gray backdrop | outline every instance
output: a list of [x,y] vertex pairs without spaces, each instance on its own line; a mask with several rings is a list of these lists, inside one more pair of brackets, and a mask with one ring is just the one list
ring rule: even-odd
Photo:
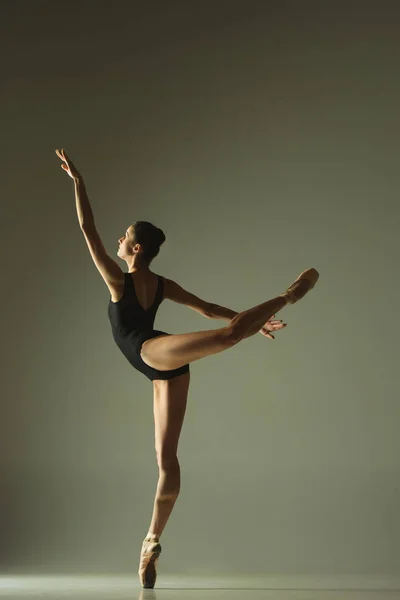
[[[136,2],[2,2],[1,71],[2,334],[1,567],[3,572],[136,572],[141,543],[150,522],[157,477],[154,442],[151,383],[131,368],[114,343],[107,317],[108,290],[91,259],[77,221],[72,182],[62,170],[53,149],[63,146],[84,176],[100,235],[110,255],[126,270],[126,264],[116,257],[117,240],[134,220],[150,220],[165,231],[167,239],[152,267],[198,296],[240,312],[281,293],[303,269],[316,266],[321,275],[318,287],[302,302],[279,313],[289,325],[273,342],[258,334],[228,351],[193,364],[188,406],[179,449],[182,474],[182,492],[163,535],[163,574],[370,574],[399,576],[399,324],[398,237],[399,215],[399,8],[393,2],[247,2]],[[183,306],[164,301],[159,311],[155,327],[174,333],[221,327],[227,322],[207,320]]]

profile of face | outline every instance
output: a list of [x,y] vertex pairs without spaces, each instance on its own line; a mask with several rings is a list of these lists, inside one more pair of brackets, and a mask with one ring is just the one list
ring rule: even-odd
[[139,253],[142,249],[140,244],[135,243],[135,230],[133,225],[130,225],[126,231],[125,235],[118,239],[119,246],[117,252],[117,256],[122,259],[125,260]]
[[134,229],[131,224],[126,231],[125,235],[118,239],[119,246],[117,252],[117,256],[123,259],[133,254]]

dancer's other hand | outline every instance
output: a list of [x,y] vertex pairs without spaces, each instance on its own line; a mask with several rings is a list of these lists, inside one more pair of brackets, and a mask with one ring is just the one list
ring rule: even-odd
[[273,340],[275,339],[275,336],[270,332],[274,331],[274,332],[284,328],[288,325],[287,324],[282,322],[282,320],[274,320],[275,315],[273,315],[262,328],[259,332],[260,333],[266,337]]
[[69,176],[75,180],[80,179],[81,175],[80,174],[75,166],[66,154],[64,150],[65,149],[60,150],[56,149],[55,151],[58,157],[63,161],[64,161],[62,165],[61,163],[61,168],[62,168],[67,172]]

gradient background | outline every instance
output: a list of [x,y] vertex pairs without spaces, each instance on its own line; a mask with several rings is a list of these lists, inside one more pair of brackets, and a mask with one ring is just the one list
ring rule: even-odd
[[[223,0],[212,2],[1,2],[1,183],[2,301],[1,572],[136,572],[141,542],[149,527],[158,474],[154,446],[151,382],[133,370],[115,345],[107,317],[108,290],[91,259],[77,221],[72,181],[62,171],[54,149],[63,146],[84,176],[100,235],[110,255],[116,258],[117,240],[134,220],[149,220],[164,230],[167,240],[151,267],[207,301],[241,311],[281,293],[303,269],[313,266],[321,272],[320,283],[304,301],[279,313],[289,325],[273,342],[257,334],[228,351],[193,364],[188,406],[179,448],[182,477],[181,494],[163,535],[162,572],[190,575],[239,574],[381,575],[400,576],[399,303],[399,8],[394,2],[287,1],[261,2]],[[157,314],[156,327],[174,333],[221,327],[227,322],[202,320],[199,314],[166,300]]]

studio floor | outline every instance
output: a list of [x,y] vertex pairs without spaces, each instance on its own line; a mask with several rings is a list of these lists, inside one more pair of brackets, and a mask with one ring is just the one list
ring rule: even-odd
[[185,579],[181,577],[160,578],[154,590],[144,590],[140,586],[136,576],[120,577],[82,576],[25,576],[21,574],[0,577],[0,597],[9,600],[28,600],[33,598],[47,600],[137,600],[289,600],[400,600],[400,589],[393,589],[393,585],[388,582],[371,581],[367,582],[368,589],[355,589],[355,582],[350,582],[351,589],[344,589],[344,582],[338,579],[336,587],[333,579],[329,581],[329,589],[323,589],[323,581],[318,584],[314,581],[311,589],[307,589],[303,584],[301,589],[294,589],[293,584],[289,582],[288,589],[284,589],[284,582],[279,582],[280,589],[273,589],[273,582],[262,587],[256,581],[247,579],[224,580],[212,579]]

